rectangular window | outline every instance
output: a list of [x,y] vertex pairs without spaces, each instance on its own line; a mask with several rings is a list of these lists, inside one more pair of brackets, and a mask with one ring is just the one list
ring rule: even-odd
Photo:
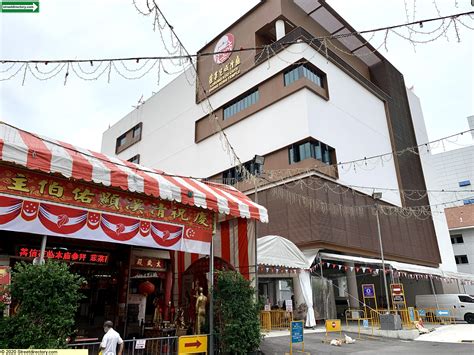
[[460,244],[464,243],[463,239],[462,234],[454,234],[456,235],[451,235],[451,243],[454,244]]
[[468,264],[468,260],[467,255],[456,255],[455,258],[456,264]]
[[142,124],[141,122],[140,122],[126,132],[119,136],[116,141],[116,153],[119,153],[126,149],[135,143],[141,140]]
[[141,125],[136,125],[138,126],[133,127],[132,132],[132,137],[135,138],[136,138],[140,137],[141,133]]
[[133,163],[138,164],[140,163],[140,154],[138,154],[132,157],[133,158],[128,159],[128,161]]
[[241,111],[255,104],[259,101],[259,93],[258,88],[250,91],[243,95],[224,107],[223,112],[223,116],[224,120],[229,118]]
[[467,303],[474,303],[474,298],[470,297],[471,296],[459,295],[458,297],[460,301],[460,302]]
[[121,135],[118,139],[117,137],[117,147],[120,147],[124,145],[126,141],[126,134]]
[[297,144],[295,144],[289,147],[289,163],[293,164],[306,159],[311,158],[321,161],[327,164],[332,164],[332,155],[335,150],[328,145],[313,139]]
[[465,181],[461,181],[457,184],[459,184],[459,188],[460,187],[470,186],[471,184],[470,180],[463,180]]
[[303,77],[304,77],[321,87],[323,86],[322,74],[318,72],[318,70],[309,64],[301,64],[295,67],[293,67],[288,70],[284,72],[284,85],[287,86],[298,80]]

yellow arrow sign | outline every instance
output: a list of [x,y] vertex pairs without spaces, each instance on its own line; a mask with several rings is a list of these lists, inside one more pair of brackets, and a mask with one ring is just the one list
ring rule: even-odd
[[200,353],[205,352],[207,355],[207,335],[196,335],[194,336],[183,336],[179,337],[179,354],[185,354]]

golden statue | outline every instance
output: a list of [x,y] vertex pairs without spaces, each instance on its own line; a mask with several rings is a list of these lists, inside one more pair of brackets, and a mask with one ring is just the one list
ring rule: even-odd
[[201,329],[205,322],[206,312],[207,297],[203,295],[203,289],[201,286],[199,289],[199,296],[197,297],[196,304],[196,328],[195,330],[196,334],[201,334]]

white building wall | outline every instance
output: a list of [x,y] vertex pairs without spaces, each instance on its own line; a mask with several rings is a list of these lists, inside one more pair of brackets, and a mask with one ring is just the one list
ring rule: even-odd
[[[327,74],[330,100],[326,101],[306,89],[285,98],[226,129],[226,133],[242,162],[252,159],[256,154],[264,155],[308,136],[312,136],[334,147],[339,161],[348,161],[391,151],[387,121],[383,102],[323,56],[305,44],[295,44],[237,79],[211,97],[213,107],[220,106],[302,58],[306,58]],[[141,157],[141,164],[151,166],[172,173],[200,177],[211,176],[232,166],[232,162],[224,148],[219,135],[215,135],[197,144],[194,143],[195,121],[204,115],[206,105],[195,105],[195,85],[190,85],[183,74],[166,86],[139,108],[130,113],[104,133],[102,147],[103,153],[114,154],[116,138],[139,122],[143,122],[142,140],[118,155],[126,160],[138,153]],[[398,184],[393,159],[383,163],[378,161],[354,166],[346,166],[340,170],[340,182],[344,184],[388,188],[397,188]],[[384,193],[384,200],[400,205],[400,199],[397,193]],[[358,189],[371,194],[372,190]]]
[[[451,244],[450,235],[443,206],[433,206],[433,221],[441,258],[440,268],[447,271],[457,271],[453,250]],[[419,145],[429,142],[422,110],[419,98],[410,90],[406,90],[408,98],[417,141]],[[435,161],[434,163],[433,158],[428,149],[420,148],[420,156],[427,190],[440,190],[437,180],[437,171]],[[435,205],[444,202],[444,193],[428,194],[429,200],[431,205]]]
[[[454,255],[466,255],[468,260],[468,264],[458,264],[457,267],[459,272],[474,274],[474,227],[470,228],[466,228],[454,229],[450,231],[451,235],[462,235],[463,243],[455,244],[452,245],[454,253]],[[474,285],[465,285],[465,292],[470,294],[474,294]]]

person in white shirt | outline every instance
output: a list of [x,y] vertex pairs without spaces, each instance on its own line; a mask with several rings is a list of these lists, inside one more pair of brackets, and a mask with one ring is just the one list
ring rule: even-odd
[[118,355],[122,355],[124,347],[124,343],[118,332],[113,329],[113,321],[106,321],[104,324],[104,330],[105,334],[100,345],[100,353],[103,355],[117,355],[117,344],[119,347]]

